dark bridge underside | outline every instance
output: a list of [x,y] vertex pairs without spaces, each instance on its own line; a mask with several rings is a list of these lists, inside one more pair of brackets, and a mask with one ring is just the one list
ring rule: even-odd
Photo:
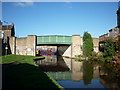
[[[43,51],[45,49],[42,47],[47,46],[46,48],[48,51],[51,47],[52,46],[56,47],[56,51],[55,49],[57,55],[63,55],[66,50],[67,50],[70,45],[71,44],[41,44],[36,46],[39,46],[37,47],[42,46],[40,47]],[[37,49],[39,49],[38,47]]]
[[37,44],[37,46],[70,46],[72,44]]

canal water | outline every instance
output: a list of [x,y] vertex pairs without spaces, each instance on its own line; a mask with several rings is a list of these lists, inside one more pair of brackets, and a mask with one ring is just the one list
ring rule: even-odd
[[60,85],[66,89],[77,88],[107,88],[116,89],[114,88],[120,89],[120,72],[116,71],[116,68],[112,66],[114,65],[109,64],[94,62],[83,61],[81,62],[68,58],[65,58],[60,56],[52,55],[48,54],[50,55],[44,55],[45,57],[45,59],[37,61],[36,62],[43,71],[48,75],[54,78]]

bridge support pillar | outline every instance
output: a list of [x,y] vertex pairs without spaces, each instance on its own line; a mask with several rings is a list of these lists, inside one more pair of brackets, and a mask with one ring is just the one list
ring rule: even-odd
[[36,55],[36,35],[28,35],[27,40],[27,46],[26,44],[27,48],[27,55],[37,56]]
[[81,39],[80,35],[73,35],[72,38],[72,45],[71,52],[72,50],[71,55],[72,57],[76,57],[74,56],[76,55],[82,54],[82,37]]

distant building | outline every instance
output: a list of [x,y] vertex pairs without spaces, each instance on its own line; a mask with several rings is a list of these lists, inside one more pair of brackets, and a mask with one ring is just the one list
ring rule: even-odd
[[[117,43],[117,48],[118,48],[118,51],[120,51],[120,39],[119,38],[120,38],[120,0],[118,4],[118,10],[117,10],[117,26],[116,27],[109,30],[109,32],[103,35],[99,36],[99,48],[100,48],[100,52],[102,50],[102,47],[106,43],[104,41],[108,39],[112,39],[112,41]],[[120,53],[120,52],[119,52]]]
[[99,36],[99,42],[102,42],[108,39],[112,39],[115,43],[118,37],[119,32],[119,28],[117,27],[111,29],[108,31],[110,32],[103,35]]
[[2,25],[2,22],[0,20],[0,38],[3,39],[4,43],[8,43],[7,42],[8,39],[6,38],[9,38],[11,36],[15,36],[14,24],[8,25]]
[[1,52],[2,50],[2,55],[8,54],[12,53],[11,52],[9,48],[10,48],[9,42],[9,38],[12,36],[15,36],[14,24],[8,25],[3,25],[1,21],[0,22],[0,40],[2,44],[2,48]]

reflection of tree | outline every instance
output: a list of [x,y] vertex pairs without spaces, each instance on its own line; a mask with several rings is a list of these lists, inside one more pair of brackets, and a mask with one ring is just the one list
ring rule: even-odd
[[113,84],[117,84],[117,80],[119,83],[118,77],[117,79],[117,74],[115,70],[115,67],[111,64],[102,64],[102,68],[101,66],[102,71],[105,71],[103,72],[108,74],[106,75],[100,75],[100,78],[104,80],[105,84],[105,86],[107,86],[109,88],[115,87],[117,86]]
[[83,76],[84,84],[86,85],[90,84],[93,77],[93,68],[92,63],[88,62],[84,62],[83,65]]

